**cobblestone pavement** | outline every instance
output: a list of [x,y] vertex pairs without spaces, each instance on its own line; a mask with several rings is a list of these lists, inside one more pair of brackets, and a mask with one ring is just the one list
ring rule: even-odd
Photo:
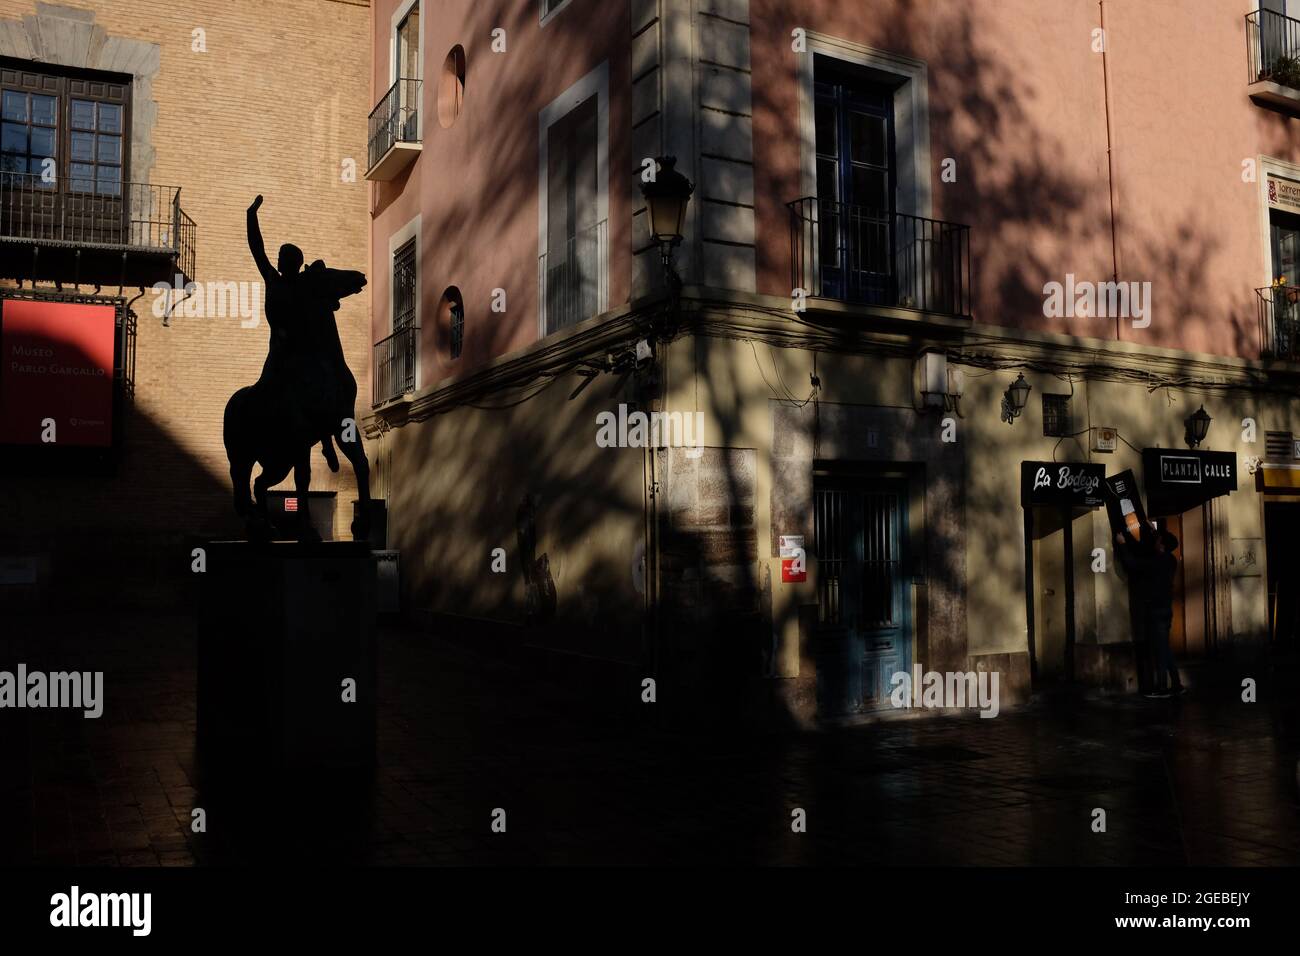
[[[936,718],[882,721],[812,733],[668,732],[580,716],[582,709],[506,661],[409,631],[381,632],[378,770],[366,784],[250,776],[217,782],[195,771],[194,627],[183,619],[22,623],[22,637],[0,638],[4,661],[106,671],[105,716],[87,721],[77,712],[0,710],[0,864],[194,865],[293,862],[404,864],[768,863],[773,864],[1122,864],[1271,865],[1300,863],[1300,710],[1295,682],[1282,667],[1260,675],[1260,704],[1243,704],[1234,685],[1202,686],[1180,701],[1113,699],[1039,705],[993,718]],[[207,811],[207,833],[191,833],[191,810]],[[491,833],[493,809],[506,810],[507,833]],[[792,809],[807,813],[807,833],[791,832]],[[1106,809],[1106,833],[1092,832],[1093,809]]]

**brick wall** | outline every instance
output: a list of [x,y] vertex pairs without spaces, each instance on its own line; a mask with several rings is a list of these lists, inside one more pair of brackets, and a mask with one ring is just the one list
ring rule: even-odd
[[[136,109],[155,111],[148,144],[133,143],[131,179],[181,187],[181,206],[198,223],[196,276],[199,281],[252,282],[259,278],[246,244],[244,211],[256,193],[266,196],[260,219],[269,255],[288,240],[335,268],[368,270],[368,186],[364,180],[368,112],[373,105],[370,84],[369,2],[351,0],[99,0],[62,5],[20,0],[0,0],[0,48],[11,53],[33,37],[67,33],[60,43],[86,43],[87,66],[124,39],[156,47],[156,71],[142,92],[141,76],[135,84]],[[269,335],[265,320],[245,329],[238,318],[173,318],[168,328],[154,315],[152,290],[134,305],[138,317],[134,404],[128,414],[125,448],[115,478],[58,473],[6,480],[0,495],[7,526],[0,533],[0,555],[52,554],[57,595],[116,584],[129,574],[146,597],[170,581],[186,533],[238,532],[230,504],[230,478],[221,435],[222,411],[230,394],[259,377]],[[369,290],[344,302],[337,319],[345,353],[356,378],[362,415],[370,393]],[[313,460],[313,488],[338,492],[337,531],[345,535],[356,490],[348,466],[332,476],[318,455]],[[356,160],[355,181],[344,182],[344,160]],[[117,69],[151,70],[147,56]],[[193,49],[200,36],[207,52]]]

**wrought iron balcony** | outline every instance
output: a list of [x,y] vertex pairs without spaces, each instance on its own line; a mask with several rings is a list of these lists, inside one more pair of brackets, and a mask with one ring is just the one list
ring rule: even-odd
[[375,181],[390,181],[414,161],[422,148],[420,117],[422,80],[402,77],[396,81],[369,116],[368,162],[365,179]]
[[1300,104],[1300,21],[1275,11],[1260,9],[1246,15],[1246,31],[1248,62],[1248,91],[1252,98],[1296,109]]
[[1291,287],[1283,285],[1256,289],[1262,357],[1293,361],[1300,359],[1300,286]]
[[50,183],[41,174],[0,173],[0,247],[3,251],[4,278],[55,281],[64,283],[138,286],[173,281],[178,273],[184,282],[194,281],[196,225],[180,206],[180,188],[141,183],[98,183],[77,179]]
[[420,326],[408,325],[398,329],[392,334],[376,343],[373,350],[373,405],[377,406],[415,392]]
[[601,220],[539,256],[539,287],[544,329],[547,334],[603,312],[608,308],[608,253],[607,220]]
[[810,296],[875,306],[965,317],[970,315],[971,264],[969,226],[808,197],[789,202],[793,289],[802,289]]

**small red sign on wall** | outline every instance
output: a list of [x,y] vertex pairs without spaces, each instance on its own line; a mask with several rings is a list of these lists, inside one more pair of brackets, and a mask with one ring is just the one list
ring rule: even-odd
[[298,512],[298,499],[295,497],[286,497],[284,500],[284,508],[285,512]]
[[801,583],[807,581],[806,564],[806,559],[803,536],[779,536],[779,552],[781,560],[781,579],[783,583]]

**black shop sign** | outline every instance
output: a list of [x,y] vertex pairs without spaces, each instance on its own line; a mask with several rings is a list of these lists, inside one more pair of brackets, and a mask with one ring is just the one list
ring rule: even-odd
[[1021,496],[1023,506],[1046,505],[1092,508],[1100,506],[1104,503],[1105,466],[1101,463],[1024,461],[1022,465]]
[[1224,452],[1149,448],[1143,450],[1144,481],[1150,513],[1155,516],[1180,514],[1209,500],[1237,490],[1237,455],[1232,452]]

